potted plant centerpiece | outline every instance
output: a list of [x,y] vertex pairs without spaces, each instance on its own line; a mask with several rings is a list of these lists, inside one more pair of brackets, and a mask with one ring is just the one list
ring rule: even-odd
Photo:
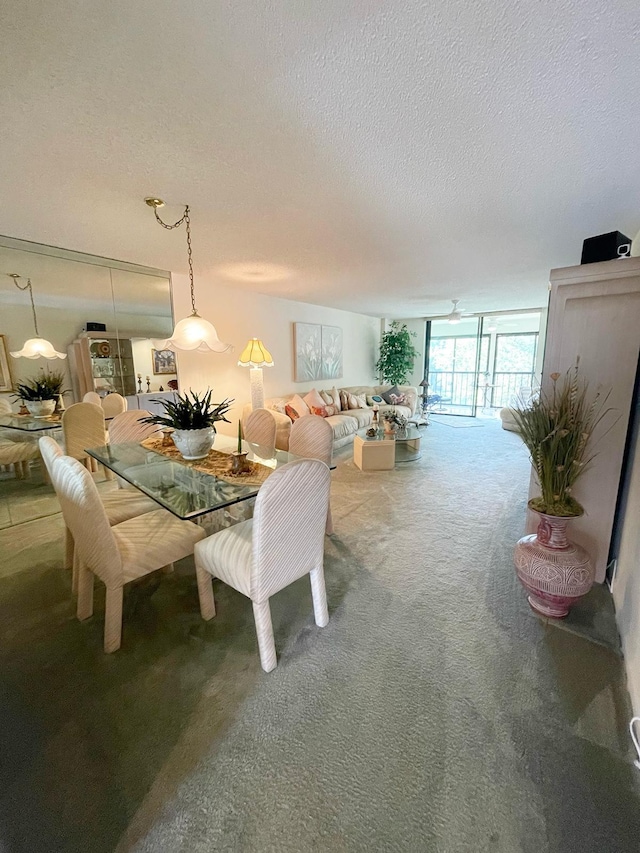
[[56,408],[56,404],[63,393],[62,386],[64,379],[64,374],[60,372],[43,373],[41,375],[17,384],[17,389],[13,399],[20,399],[34,418],[45,418],[51,416]]
[[593,432],[604,417],[612,410],[605,407],[609,394],[589,395],[587,383],[579,378],[578,363],[566,373],[560,383],[561,373],[551,373],[552,386],[549,393],[541,392],[537,398],[516,404],[512,410],[518,434],[529,451],[541,494],[530,500],[528,506],[540,516],[536,534],[525,536],[517,544],[514,556],[517,576],[529,594],[528,601],[532,608],[542,615],[559,618],[566,616],[571,606],[588,592],[594,581],[595,569],[586,551],[580,546],[567,540],[566,530],[568,521],[583,514],[585,510],[572,494],[573,487],[593,459]]
[[384,427],[384,432],[390,436],[397,432],[400,436],[406,430],[407,420],[402,414],[398,413],[395,409],[384,411],[382,416]]
[[206,457],[213,445],[216,431],[214,424],[218,421],[230,422],[225,416],[234,400],[229,398],[218,404],[211,403],[211,390],[207,390],[202,398],[195,391],[185,392],[184,396],[176,393],[176,401],[161,399],[151,401],[161,404],[165,411],[164,415],[154,415],[141,419],[141,422],[160,425],[166,428],[173,428],[172,439],[185,460],[198,460]]

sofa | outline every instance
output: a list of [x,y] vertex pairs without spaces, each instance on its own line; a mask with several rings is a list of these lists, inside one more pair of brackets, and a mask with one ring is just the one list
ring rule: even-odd
[[[341,404],[339,412],[325,416],[333,431],[333,449],[335,450],[352,442],[357,432],[370,426],[373,421],[374,405],[378,406],[380,420],[385,411],[394,409],[409,419],[415,415],[419,397],[417,388],[410,386],[396,386],[405,398],[404,404],[390,404],[386,402],[376,403],[372,398],[389,392],[391,385],[377,385],[375,386],[351,386],[340,388],[322,389],[319,393],[334,397],[335,391],[362,398],[366,401],[364,406],[360,405],[356,408],[343,409]],[[286,413],[286,409],[295,396],[302,396],[303,400],[313,392],[305,392],[300,395],[292,394],[266,399],[264,407],[273,413],[277,426],[276,439],[276,448],[287,451],[289,444],[289,435],[292,423],[291,417]],[[252,409],[249,403],[243,410],[243,421]],[[308,414],[304,411],[297,414]]]

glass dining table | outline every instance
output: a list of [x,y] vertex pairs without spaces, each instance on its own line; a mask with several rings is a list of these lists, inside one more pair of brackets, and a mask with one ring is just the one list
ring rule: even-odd
[[[170,458],[133,442],[87,448],[87,453],[98,462],[158,503],[159,507],[165,508],[181,519],[195,521],[211,513],[249,500],[258,494],[259,486],[228,482],[210,473],[198,470],[188,463]],[[299,458],[285,451],[266,448],[243,441],[243,449],[248,452],[247,459],[274,469]],[[230,455],[237,448],[237,441],[227,436],[216,435],[213,449]]]
[[[61,421],[60,417],[53,416],[42,418],[35,418],[29,415],[22,415],[15,414],[0,416],[0,429],[16,430],[31,434],[61,429]],[[3,436],[0,431],[0,438]]]

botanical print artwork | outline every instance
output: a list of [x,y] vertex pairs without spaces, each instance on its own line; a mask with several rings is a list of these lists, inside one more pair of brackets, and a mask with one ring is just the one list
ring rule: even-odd
[[8,354],[5,335],[0,335],[0,392],[7,392],[12,390],[12,380],[9,367]]
[[321,378],[321,328],[320,324],[294,323],[294,381],[301,382]]
[[322,356],[321,379],[327,379],[340,378],[343,374],[343,340],[342,329],[339,327],[323,325],[321,334],[322,346]]

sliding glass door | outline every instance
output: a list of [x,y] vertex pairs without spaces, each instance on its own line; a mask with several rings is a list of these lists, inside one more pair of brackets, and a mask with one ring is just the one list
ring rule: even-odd
[[428,391],[432,412],[453,415],[475,417],[478,406],[485,406],[489,373],[489,335],[482,335],[482,317],[462,318],[460,324],[450,324],[446,319],[427,321],[426,375],[429,383]]

